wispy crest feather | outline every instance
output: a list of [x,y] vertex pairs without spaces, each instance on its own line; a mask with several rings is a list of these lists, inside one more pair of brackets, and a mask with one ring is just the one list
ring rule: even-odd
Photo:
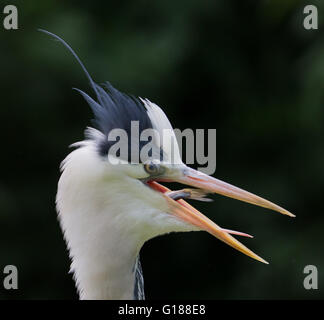
[[[101,86],[94,82],[92,78],[82,62],[73,49],[60,37],[48,31],[41,29],[38,30],[49,35],[63,44],[72,54],[79,64],[89,80],[90,84],[96,95],[96,101],[86,93],[79,89],[73,88],[81,94],[91,108],[94,114],[94,124],[102,133],[101,139],[96,139],[99,153],[104,156],[108,154],[110,147],[116,142],[107,140],[109,132],[114,129],[124,129],[129,137],[131,137],[131,123],[137,120],[139,127],[139,134],[146,129],[151,129],[154,127],[145,105],[142,100],[131,95],[124,94],[116,89],[108,82]],[[134,140],[129,139],[128,146],[129,151],[127,160],[130,161],[132,152],[131,147],[132,142],[134,145]],[[138,141],[138,146],[140,149],[149,142]],[[158,155],[162,155],[162,151],[158,146],[154,153]]]

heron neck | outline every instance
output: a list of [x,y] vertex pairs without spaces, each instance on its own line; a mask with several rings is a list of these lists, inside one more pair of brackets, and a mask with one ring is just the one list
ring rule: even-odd
[[84,147],[72,152],[65,161],[62,174],[59,182],[57,196],[57,208],[61,225],[72,261],[71,268],[81,299],[134,299],[134,294],[137,266],[136,259],[144,242],[158,234],[150,223],[156,220],[147,218],[154,214],[159,216],[160,212],[141,198],[142,193],[140,187],[145,188],[142,183],[128,177],[118,176],[118,180],[113,174],[109,181],[106,180],[107,169],[105,163],[98,158],[96,152],[91,149]]
[[[103,234],[101,243],[94,243],[81,250],[84,254],[80,255],[76,253],[70,252],[73,258],[72,266],[75,276],[80,295],[80,299],[85,300],[94,299],[99,300],[114,299],[133,299],[138,297],[138,282],[140,270],[140,266],[138,256],[140,248],[130,245],[129,241],[125,242],[121,237],[117,246],[113,244],[109,245]],[[103,246],[99,251],[98,246]],[[110,236],[109,240],[112,240]]]

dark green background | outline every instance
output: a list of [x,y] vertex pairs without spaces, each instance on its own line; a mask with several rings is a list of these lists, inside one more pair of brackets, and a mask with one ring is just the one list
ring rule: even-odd
[[[196,207],[223,227],[241,230],[255,235],[254,239],[242,239],[245,244],[269,261],[271,265],[263,265],[233,250],[206,233],[179,233],[156,238],[146,243],[141,252],[147,298],[270,299],[307,299],[324,297],[323,211],[324,157],[323,141],[324,129],[324,11],[319,1],[311,1],[319,8],[319,29],[308,31],[303,28],[303,1],[184,0],[180,1],[11,1],[19,9],[19,31],[7,31],[0,26],[1,153],[0,198],[0,271],[8,264],[17,265],[19,272],[19,291],[6,291],[0,286],[0,299],[77,299],[69,267],[69,260],[56,217],[54,202],[60,162],[69,152],[68,145],[83,138],[83,130],[90,124],[91,112],[84,99],[70,88],[77,87],[93,94],[81,69],[63,46],[35,29],[43,28],[62,36],[77,52],[97,83],[107,80],[122,91],[148,98],[164,108],[175,128],[217,128],[217,168],[215,176],[272,200],[296,214],[298,218],[292,219],[268,210],[218,196],[213,203],[195,203]],[[319,272],[319,291],[303,289],[304,267],[310,264],[316,265]],[[7,2],[0,5],[1,12]]]

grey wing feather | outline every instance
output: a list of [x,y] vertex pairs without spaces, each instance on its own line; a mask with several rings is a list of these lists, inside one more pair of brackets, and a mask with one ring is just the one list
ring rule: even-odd
[[144,287],[144,281],[142,269],[141,264],[139,258],[139,256],[137,256],[134,268],[135,275],[134,294],[134,300],[145,300]]

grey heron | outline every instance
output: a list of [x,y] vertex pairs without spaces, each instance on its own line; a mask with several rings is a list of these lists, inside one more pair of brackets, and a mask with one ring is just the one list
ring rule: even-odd
[[[153,237],[172,232],[196,231],[205,230],[220,240],[250,257],[264,263],[268,263],[234,238],[231,234],[245,236],[249,235],[236,231],[223,229],[186,202],[185,199],[205,200],[205,193],[216,193],[273,210],[292,217],[295,216],[276,204],[189,167],[181,161],[177,145],[171,150],[168,144],[158,145],[153,153],[157,161],[141,161],[134,163],[127,158],[123,163],[111,164],[109,151],[113,145],[107,138],[112,129],[121,128],[130,133],[131,121],[137,121],[141,131],[152,128],[160,132],[167,130],[174,136],[171,124],[161,108],[148,100],[134,97],[121,93],[108,82],[102,87],[94,81],[74,51],[63,39],[45,30],[40,30],[60,41],[74,56],[84,71],[95,94],[95,99],[82,91],[78,90],[92,109],[96,128],[88,128],[85,133],[86,139],[74,144],[75,150],[70,153],[62,163],[61,168],[62,173],[58,185],[56,203],[60,223],[72,262],[70,267],[81,299],[144,299],[143,278],[139,258],[139,253],[144,243]],[[167,181],[179,182],[193,188],[173,191],[159,183]],[[175,152],[176,162],[164,160],[170,158],[170,152]],[[138,143],[138,148],[145,147]]]

